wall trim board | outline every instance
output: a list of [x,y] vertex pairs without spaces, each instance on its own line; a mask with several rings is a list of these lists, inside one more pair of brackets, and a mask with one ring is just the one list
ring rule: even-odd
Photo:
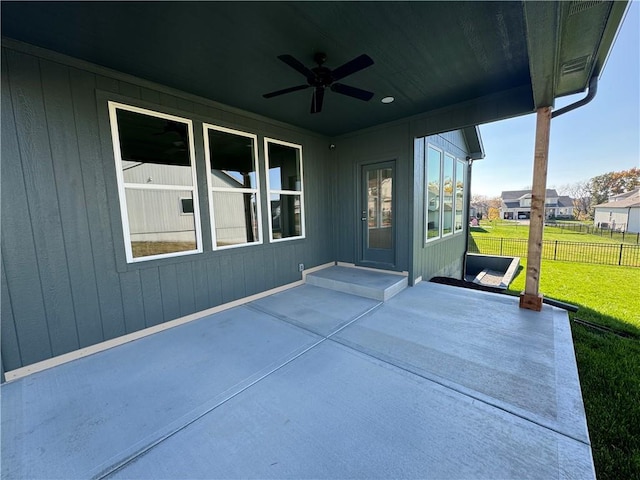
[[213,307],[125,335],[45,360],[10,371],[5,372],[5,378],[7,382],[14,381],[32,374],[42,371],[122,345],[199,319],[278,293],[303,285],[307,274],[335,265],[334,261],[302,271],[302,279],[288,284]]
[[72,67],[87,71],[94,74],[110,77],[116,80],[134,84],[141,87],[153,90],[180,98],[184,100],[198,103],[210,107],[215,108],[253,120],[261,122],[294,132],[323,139],[327,139],[327,136],[267,117],[203,97],[147,80],[106,67],[50,50],[3,36],[1,39],[2,47]]

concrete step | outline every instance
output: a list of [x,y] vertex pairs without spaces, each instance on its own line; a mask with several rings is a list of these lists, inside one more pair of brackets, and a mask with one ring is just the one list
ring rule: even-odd
[[408,286],[408,280],[406,276],[367,269],[339,266],[332,266],[306,275],[306,283],[312,285],[385,302]]

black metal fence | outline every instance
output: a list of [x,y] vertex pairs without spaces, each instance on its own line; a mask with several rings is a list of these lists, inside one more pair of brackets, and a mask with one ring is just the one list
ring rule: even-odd
[[[554,240],[543,241],[542,259],[587,263],[626,266],[640,267],[640,245],[622,244],[585,243]],[[478,238],[470,237],[468,252],[493,255],[527,257],[528,239],[517,239],[496,237]]]
[[560,228],[558,229],[582,233],[597,235],[610,238],[612,241],[629,242],[640,244],[640,233],[626,232],[626,224],[619,224],[612,228],[612,225],[606,224],[601,224],[600,226],[573,222],[547,222],[545,226]]

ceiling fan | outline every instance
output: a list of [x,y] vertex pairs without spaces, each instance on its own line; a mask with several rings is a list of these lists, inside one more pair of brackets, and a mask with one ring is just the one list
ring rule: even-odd
[[311,114],[321,112],[323,103],[325,87],[335,92],[368,102],[374,95],[374,93],[355,87],[336,82],[348,76],[366,68],[374,64],[373,60],[364,53],[339,67],[332,70],[322,65],[327,61],[327,54],[319,52],[314,55],[314,60],[318,66],[309,69],[291,55],[281,55],[276,57],[306,77],[308,83],[264,94],[263,98],[269,98],[309,88],[313,88],[311,107]]

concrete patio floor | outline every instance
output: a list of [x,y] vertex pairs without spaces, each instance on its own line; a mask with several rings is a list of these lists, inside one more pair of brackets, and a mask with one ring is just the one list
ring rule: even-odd
[[307,284],[2,385],[2,478],[169,478],[595,478],[567,313],[546,305],[540,313],[519,309],[517,298],[422,282],[383,302]]

